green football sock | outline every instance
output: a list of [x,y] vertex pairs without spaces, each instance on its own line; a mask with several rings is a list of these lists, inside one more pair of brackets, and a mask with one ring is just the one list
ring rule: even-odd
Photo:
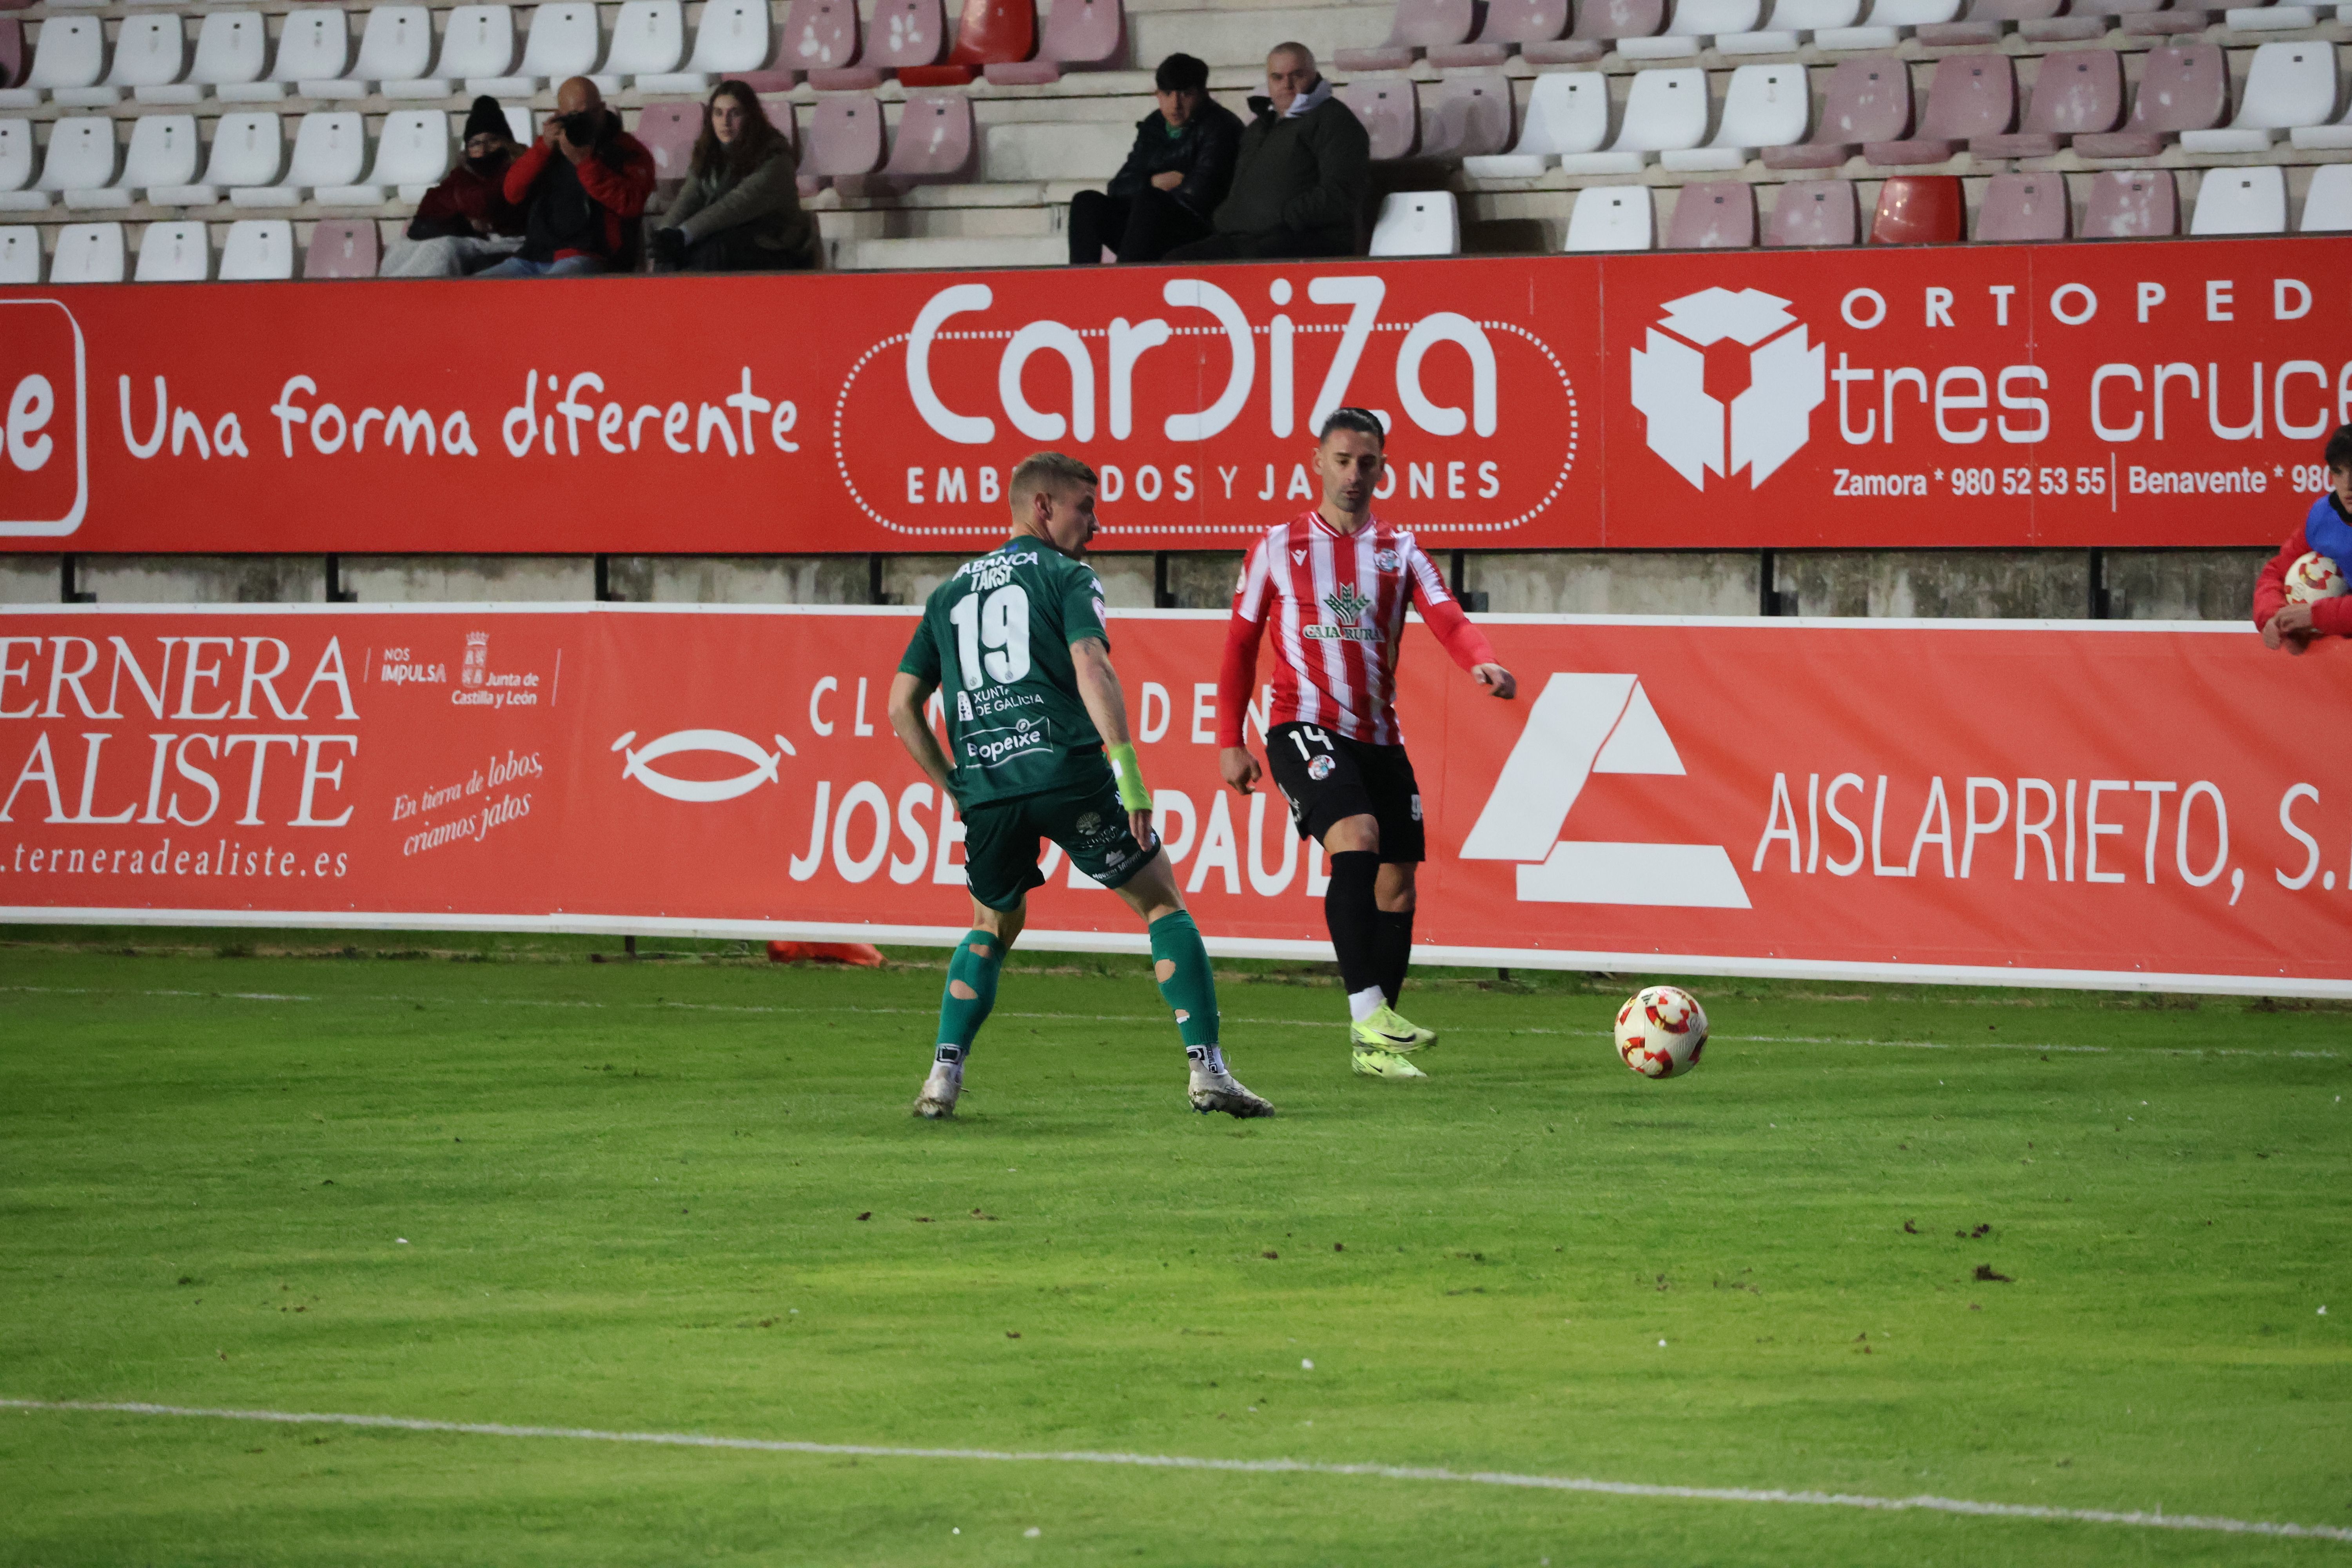
[[1189,1050],[1217,1047],[1219,1040],[1219,1016],[1210,961],[1195,924],[1189,913],[1180,910],[1151,922],[1149,931],[1160,992],[1175,1015],[1182,1041]]
[[1003,943],[992,933],[976,929],[969,931],[952,953],[941,1002],[937,1059],[961,1061],[993,1006],[1003,954]]

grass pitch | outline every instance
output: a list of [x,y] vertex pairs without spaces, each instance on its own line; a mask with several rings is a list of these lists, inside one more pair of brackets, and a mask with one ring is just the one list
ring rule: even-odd
[[[1407,1010],[1446,1033],[1423,1085],[1350,1079],[1333,986],[1307,973],[1228,965],[1224,1035],[1240,1074],[1285,1113],[1252,1125],[1186,1112],[1180,1049],[1139,960],[1015,959],[954,1124],[911,1121],[942,972],[919,963],[865,973],[730,960],[717,944],[632,963],[585,962],[592,942],[415,940],[475,957],[271,954],[268,937],[16,932],[0,974],[0,1394],[908,1446],[1359,1461],[1702,1486],[1801,1489],[2352,1526],[2352,1012],[2242,1003],[1696,981],[1716,1036],[1696,1075],[1652,1084],[1619,1068],[1601,1034],[1638,977],[1422,984]],[[0,1409],[0,1562],[11,1563],[2352,1563],[2352,1545],[2059,1521],[1570,1494],[1391,1479],[742,1452]]]

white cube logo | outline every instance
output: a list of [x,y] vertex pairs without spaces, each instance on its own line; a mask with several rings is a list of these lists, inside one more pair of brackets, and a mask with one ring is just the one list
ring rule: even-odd
[[0,300],[0,536],[59,536],[76,531],[89,505],[85,345],[78,324],[62,302],[43,300]]

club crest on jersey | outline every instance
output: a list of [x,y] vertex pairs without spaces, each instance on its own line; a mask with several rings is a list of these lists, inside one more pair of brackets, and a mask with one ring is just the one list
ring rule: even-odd
[[1364,596],[1355,585],[1351,583],[1343,584],[1339,589],[1325,596],[1324,603],[1341,625],[1352,626],[1357,624],[1364,613],[1373,607],[1373,601]]
[[1373,559],[1376,569],[1384,573],[1391,573],[1401,571],[1402,563],[1400,553],[1394,550],[1383,548],[1375,552]]

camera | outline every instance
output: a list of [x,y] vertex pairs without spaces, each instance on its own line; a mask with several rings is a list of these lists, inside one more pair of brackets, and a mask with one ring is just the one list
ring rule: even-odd
[[576,145],[583,145],[593,140],[595,132],[595,122],[593,114],[585,110],[551,116],[549,121],[564,138]]

